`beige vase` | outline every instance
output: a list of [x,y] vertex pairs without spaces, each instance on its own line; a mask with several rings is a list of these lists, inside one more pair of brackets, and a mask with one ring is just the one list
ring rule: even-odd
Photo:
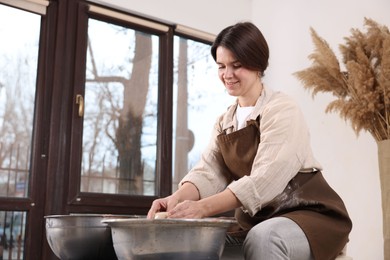
[[383,224],[384,251],[384,260],[390,260],[390,139],[386,140],[380,141],[378,143],[378,157],[380,177],[381,188],[382,200]]

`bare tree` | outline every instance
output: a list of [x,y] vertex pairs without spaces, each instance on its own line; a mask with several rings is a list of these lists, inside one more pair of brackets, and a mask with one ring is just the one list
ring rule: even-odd
[[[135,46],[131,76],[128,78],[121,76],[114,75],[110,76],[100,76],[95,68],[92,70],[93,78],[86,80],[92,82],[103,84],[112,83],[120,83],[123,87],[123,104],[119,109],[112,100],[111,107],[117,110],[118,115],[113,114],[106,126],[106,134],[112,141],[116,148],[118,153],[119,173],[120,183],[117,191],[122,194],[143,194],[143,176],[144,168],[141,151],[141,140],[143,124],[143,116],[145,108],[149,86],[149,79],[152,57],[152,43],[151,36],[140,32],[135,32]],[[114,127],[114,136],[107,130],[108,127]],[[93,65],[94,61],[93,55],[91,55]],[[90,44],[90,52],[93,53]],[[104,97],[110,99],[106,94]]]
[[[34,100],[35,92],[32,93],[28,82],[30,81],[29,76],[37,71],[32,71],[30,61],[36,61],[36,59],[29,57],[25,57],[27,53],[22,53],[15,59],[8,63],[0,72],[0,78],[2,82],[0,90],[0,95],[3,101],[1,105],[0,112],[0,173],[7,173],[6,181],[7,185],[7,195],[13,196],[14,190],[8,190],[10,182],[15,182],[23,181],[25,185],[27,184],[31,142],[34,105]],[[18,176],[18,172],[24,175]],[[3,60],[7,60],[6,56]],[[35,86],[31,89],[35,90]]]
[[188,59],[188,43],[186,39],[181,38],[179,42],[178,78],[177,104],[176,119],[176,129],[175,152],[174,182],[175,185],[181,180],[188,170],[188,162],[187,153],[191,150],[194,143],[194,136],[192,132],[188,128]]
[[133,61],[134,64],[132,74],[127,86],[124,89],[124,100],[123,109],[120,114],[118,128],[116,132],[116,145],[119,155],[119,167],[122,179],[129,179],[131,182],[123,181],[119,187],[119,191],[135,191],[142,194],[143,185],[143,172],[144,168],[141,155],[141,142],[143,114],[145,108],[147,95],[149,86],[149,76],[151,65],[152,44],[150,35],[140,33],[136,33],[136,38],[135,53]]

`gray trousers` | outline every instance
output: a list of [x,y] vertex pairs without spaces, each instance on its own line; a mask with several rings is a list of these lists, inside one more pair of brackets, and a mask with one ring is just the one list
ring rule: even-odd
[[226,240],[225,247],[221,260],[239,260],[243,259],[248,260],[310,260],[314,259],[307,239],[301,228],[293,221],[284,217],[276,217],[262,222],[251,229],[244,241],[228,236]]

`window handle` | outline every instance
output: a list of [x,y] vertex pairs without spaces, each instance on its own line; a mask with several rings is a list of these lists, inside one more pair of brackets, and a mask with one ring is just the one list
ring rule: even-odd
[[84,113],[84,99],[82,95],[78,94],[76,96],[76,103],[78,106],[78,115],[79,117],[83,117]]

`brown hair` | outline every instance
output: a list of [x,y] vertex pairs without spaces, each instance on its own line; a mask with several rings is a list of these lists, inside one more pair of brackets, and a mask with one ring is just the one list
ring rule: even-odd
[[216,53],[218,47],[222,46],[228,49],[233,53],[235,57],[242,65],[244,67],[251,70],[260,71],[262,75],[268,66],[269,52],[268,45],[261,31],[251,22],[241,22],[234,25],[226,27],[217,36],[211,48],[211,53],[215,61],[217,60]]

